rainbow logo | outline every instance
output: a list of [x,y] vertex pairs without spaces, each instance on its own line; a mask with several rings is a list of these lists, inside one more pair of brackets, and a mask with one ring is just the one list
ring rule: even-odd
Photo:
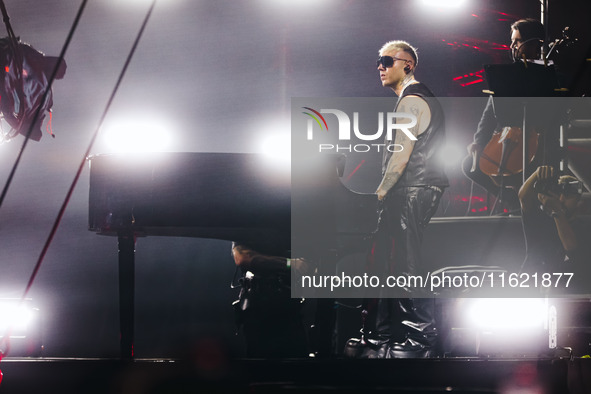
[[317,111],[309,107],[302,107],[305,109],[310,111],[314,113],[315,115],[312,114],[308,112],[302,112],[302,113],[307,115],[314,119],[319,125],[322,131],[323,127],[318,117],[321,119],[326,129],[328,132],[328,128],[327,123],[323,116]]

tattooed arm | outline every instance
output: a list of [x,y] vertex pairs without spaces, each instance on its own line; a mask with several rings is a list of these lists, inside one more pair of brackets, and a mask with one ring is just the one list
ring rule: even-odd
[[[379,200],[383,200],[390,189],[397,183],[404,171],[407,165],[416,141],[409,138],[402,132],[397,132],[394,143],[402,147],[401,151],[393,153],[387,165],[385,173],[381,182],[376,191]],[[408,130],[416,137],[426,130],[431,120],[431,115],[429,107],[426,101],[417,96],[409,95],[402,99],[396,109],[396,112],[413,113],[417,119],[417,124]]]

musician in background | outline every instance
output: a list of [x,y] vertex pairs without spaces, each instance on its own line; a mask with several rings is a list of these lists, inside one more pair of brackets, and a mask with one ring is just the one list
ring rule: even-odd
[[[424,274],[420,254],[423,232],[436,210],[448,180],[437,158],[439,149],[444,145],[445,133],[444,115],[441,106],[429,89],[413,77],[418,61],[417,50],[404,41],[390,41],[381,48],[377,65],[382,85],[393,90],[399,98],[395,108],[396,112],[413,114],[417,120],[416,125],[409,129],[415,140],[398,129],[393,142],[403,147],[398,153],[384,152],[381,182],[376,192],[380,204],[378,226],[370,258],[377,267],[378,272],[384,275],[409,275]],[[372,358],[405,358],[434,356],[436,349],[437,331],[433,298],[411,298],[403,299],[381,298],[367,308],[366,325],[363,329],[363,339],[349,339],[345,351],[346,356]],[[409,295],[416,294],[415,289],[410,289]],[[393,141],[386,141],[387,145]]]
[[242,274],[240,281],[241,288],[238,300],[234,304],[238,324],[242,327],[246,341],[248,357],[261,358],[291,358],[306,357],[308,353],[306,334],[301,312],[303,299],[291,299],[291,274],[292,264],[294,269],[304,273],[309,269],[308,263],[302,259],[290,259],[284,256],[288,255],[287,251],[273,243],[259,242],[257,246],[234,242],[232,246],[232,253],[236,266],[241,270]]
[[[590,214],[589,204],[582,198],[583,184],[576,178],[569,175],[558,176],[554,168],[550,166],[540,166],[526,181],[520,189],[519,194],[522,210],[522,217],[526,242],[526,258],[521,269],[526,272],[573,272],[585,267],[591,259],[591,245],[589,238],[591,231],[591,223],[583,219],[584,214]],[[586,284],[590,278],[577,278],[577,282],[582,279]]]
[[[462,162],[462,172],[471,180],[482,187],[489,193],[498,198],[500,190],[500,185],[488,175],[482,172],[478,164],[479,157],[491,139],[494,133],[500,133],[504,126],[514,126],[499,124],[495,112],[492,95],[490,96],[480,120],[472,143],[467,147],[468,155]],[[513,61],[541,62],[541,49],[545,36],[544,26],[536,19],[520,19],[511,25],[511,53]],[[504,188],[502,197],[510,211],[519,210],[519,203],[515,188]]]

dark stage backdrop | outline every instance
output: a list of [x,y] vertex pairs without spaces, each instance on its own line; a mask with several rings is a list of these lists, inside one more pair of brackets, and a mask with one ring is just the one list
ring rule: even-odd
[[[289,133],[290,97],[358,97],[391,96],[391,92],[381,87],[375,65],[378,49],[388,40],[403,38],[419,48],[420,61],[416,76],[441,97],[484,97],[485,82],[478,82],[483,64],[509,62],[509,24],[521,17],[540,17],[538,0],[517,1],[469,0],[455,11],[441,11],[425,6],[419,1],[390,1],[330,0],[313,2],[206,0],[160,0],[107,118],[111,122],[123,117],[150,122],[165,121],[161,133],[172,136],[170,151],[207,152],[257,152],[259,141],[269,133]],[[105,105],[149,4],[108,0],[89,2],[66,55],[68,67],[65,78],[54,83],[53,138],[45,133],[41,141],[29,143],[0,212],[0,297],[20,297]],[[181,238],[150,237],[137,240],[136,353],[138,357],[178,357],[212,339],[233,354],[243,354],[241,338],[235,336],[231,304],[238,292],[229,288],[234,271],[228,241]],[[87,230],[89,170],[85,169],[29,296],[40,311],[45,356],[118,357],[117,239],[95,235]],[[71,0],[6,0],[14,33],[47,55],[59,55],[79,5]],[[572,26],[581,43],[560,55],[573,60],[563,66],[573,75],[573,90],[585,89],[585,77],[580,67],[589,47],[589,1],[550,1],[550,37],[556,38],[565,25]],[[21,145],[22,136],[0,146],[0,181],[5,181]],[[458,143],[461,156],[474,130],[479,114],[468,114]],[[449,171],[454,183],[465,183],[456,168]],[[91,153],[104,153],[108,148],[99,140]],[[228,186],[239,204],[240,191]]]

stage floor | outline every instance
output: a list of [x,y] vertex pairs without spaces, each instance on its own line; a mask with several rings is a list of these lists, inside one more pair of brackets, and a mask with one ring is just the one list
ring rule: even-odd
[[0,364],[3,375],[0,393],[156,393],[274,393],[278,392],[301,393],[321,392],[355,393],[359,392],[434,393],[452,392],[457,393],[588,393],[591,386],[591,359],[584,358],[568,359],[497,359],[463,358],[372,360],[326,359],[281,360],[228,359],[211,354],[197,356],[190,360],[156,359],[138,359],[131,361],[112,359],[40,358],[6,358]]

